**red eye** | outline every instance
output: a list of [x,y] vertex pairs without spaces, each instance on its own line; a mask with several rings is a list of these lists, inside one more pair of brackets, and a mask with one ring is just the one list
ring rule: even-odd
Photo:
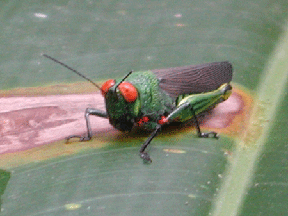
[[122,95],[127,102],[133,102],[137,99],[138,95],[137,89],[130,83],[126,82],[122,82],[119,86],[120,87],[118,87]]
[[115,80],[109,79],[111,80],[108,80],[102,85],[101,90],[102,96],[103,94],[104,98],[110,88],[115,85]]

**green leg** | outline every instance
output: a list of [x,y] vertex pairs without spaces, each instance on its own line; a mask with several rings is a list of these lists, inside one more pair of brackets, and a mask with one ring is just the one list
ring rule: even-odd
[[[216,138],[217,139],[219,138],[217,133],[213,131],[205,133],[202,133],[200,127],[199,122],[197,118],[196,114],[193,108],[193,107],[194,106],[187,102],[178,107],[172,112],[167,116],[168,123],[169,122],[171,122],[179,116],[182,112],[186,110],[190,110],[192,114],[195,121],[197,132],[199,137],[206,138],[210,137],[210,133],[212,136],[212,138]],[[143,160],[145,162],[152,162],[152,161],[148,153],[144,151],[146,150],[146,149],[153,139],[153,138],[157,136],[162,127],[162,125],[157,125],[156,129],[152,132],[148,139],[143,144],[140,149],[140,156]]]
[[219,139],[217,133],[212,131],[213,132],[202,133],[201,130],[200,125],[198,120],[197,115],[193,106],[193,104],[186,102],[175,109],[171,114],[169,114],[167,118],[168,118],[169,122],[171,122],[175,119],[180,118],[178,117],[182,115],[181,114],[185,113],[189,116],[195,120],[196,127],[198,135],[198,137],[208,138],[210,134],[214,135],[211,137]]
[[85,116],[87,129],[87,136],[73,135],[70,136],[66,138],[66,143],[72,138],[79,138],[81,142],[84,141],[89,141],[92,137],[92,133],[91,126],[89,118],[89,115],[93,115],[101,117],[108,118],[107,112],[99,110],[92,108],[87,108],[85,112]]

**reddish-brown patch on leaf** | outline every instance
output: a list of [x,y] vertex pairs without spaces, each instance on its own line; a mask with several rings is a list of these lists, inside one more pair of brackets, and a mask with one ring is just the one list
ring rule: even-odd
[[[104,100],[99,92],[94,94],[80,94],[58,95],[34,96],[27,97],[17,96],[10,97],[6,94],[0,100],[1,107],[0,114],[0,153],[10,153],[29,149],[60,140],[64,140],[68,136],[73,134],[82,135],[86,133],[86,124],[84,116],[85,109],[88,107],[93,107],[101,110],[105,110]],[[233,93],[228,100],[220,104],[205,117],[200,127],[204,130],[214,130],[220,133],[232,136],[240,136],[245,128],[246,124],[252,104],[252,97],[239,88],[233,87]],[[107,136],[111,136],[116,130],[110,125],[108,120],[103,118],[92,116],[91,118],[93,133],[100,137]],[[63,153],[52,153],[57,155],[70,154],[72,150],[63,146]],[[194,127],[184,126],[175,129],[180,130],[195,130]],[[17,89],[18,93],[22,91]]]
[[[0,135],[0,153],[6,153],[29,149],[34,147],[64,139],[71,134],[76,134],[83,135],[86,131],[86,127],[84,115],[85,109],[88,107],[93,107],[104,110],[104,104],[103,97],[98,93],[95,94],[77,95],[58,95],[50,96],[28,97],[6,97],[0,99],[1,106],[0,115]],[[92,127],[98,131],[107,131],[112,129],[107,120],[99,117],[91,118]]]
[[231,96],[224,102],[218,105],[207,117],[201,126],[203,126],[203,129],[212,129],[219,133],[226,134],[230,136],[235,136],[237,137],[242,135],[244,130],[247,126],[247,122],[250,116],[250,112],[252,108],[253,102],[253,98],[243,90],[239,88],[233,88],[233,92]]

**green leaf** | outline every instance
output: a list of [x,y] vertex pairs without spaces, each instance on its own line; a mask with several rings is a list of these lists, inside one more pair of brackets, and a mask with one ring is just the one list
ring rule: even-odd
[[[81,80],[65,69],[42,57],[41,53],[46,53],[62,61],[82,72],[90,78],[100,80],[121,77],[131,70],[141,70],[180,66],[215,61],[230,60],[235,68],[233,82],[252,90],[255,100],[249,121],[243,123],[245,130],[238,138],[222,135],[221,140],[205,139],[198,139],[193,128],[165,131],[154,139],[149,151],[154,163],[147,165],[140,160],[138,150],[148,135],[136,133],[131,135],[117,133],[106,133],[107,137],[104,141],[96,137],[86,145],[91,149],[84,148],[76,154],[69,154],[74,147],[85,144],[75,143],[64,148],[69,152],[48,160],[36,160],[32,163],[27,163],[34,154],[45,155],[49,148],[57,152],[62,143],[15,154],[0,155],[1,176],[0,181],[1,215],[210,215],[284,215],[287,211],[287,130],[287,80],[288,48],[287,16],[288,2],[283,0],[227,1],[128,1],[124,2],[108,1],[30,1],[4,1],[0,3],[1,34],[0,47],[2,51],[0,61],[0,89],[53,84]],[[7,165],[7,159],[11,162],[18,161],[18,166]]]
[[[287,130],[287,107],[287,96],[286,91],[288,87],[287,82],[288,75],[287,71],[288,65],[288,31],[286,31],[280,39],[279,43],[269,61],[257,91],[257,100],[252,111],[251,116],[246,132],[237,145],[238,147],[235,152],[236,156],[227,172],[229,176],[224,183],[223,188],[219,195],[216,206],[215,215],[236,215],[240,213],[246,215],[256,211],[260,215],[280,215],[285,213],[288,209],[284,202],[285,198],[288,194],[286,191],[287,184],[284,178],[288,176],[286,171],[287,167],[287,160],[285,159],[287,144],[287,135],[285,131]],[[271,172],[275,172],[275,168],[278,172],[271,176]],[[280,131],[275,133],[275,126]],[[242,208],[242,203],[245,199],[245,204]],[[274,147],[278,147],[276,153]],[[274,143],[276,137],[278,142]],[[271,200],[270,196],[276,198]],[[265,190],[269,190],[268,194]]]
[[0,206],[1,208],[2,199],[1,201],[1,196],[3,195],[9,180],[11,175],[10,172],[8,172],[4,170],[0,169]]

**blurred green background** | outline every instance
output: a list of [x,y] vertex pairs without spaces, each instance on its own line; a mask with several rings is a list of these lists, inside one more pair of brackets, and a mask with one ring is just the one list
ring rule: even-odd
[[[0,89],[40,85],[49,83],[83,80],[77,76],[42,57],[40,53],[46,53],[76,68],[94,80],[115,77],[120,77],[131,70],[151,69],[172,67],[216,61],[227,60],[232,62],[235,69],[234,82],[242,84],[251,89],[255,89],[267,58],[274,47],[281,32],[286,16],[287,8],[286,1],[184,1],[180,3],[175,1],[35,1],[1,1],[1,51],[0,68],[1,74]],[[249,75],[249,80],[245,76]]]
[[[243,136],[236,140],[223,136],[219,141],[198,139],[194,131],[159,136],[153,141],[153,145],[149,150],[154,160],[150,166],[144,165],[137,155],[138,150],[145,137],[134,139],[111,140],[105,148],[86,151],[73,155],[16,167],[2,167],[0,174],[1,215],[210,215],[285,215],[288,211],[286,199],[288,195],[287,124],[287,53],[288,35],[286,31],[288,3],[286,0],[198,1],[94,1],[90,0],[50,1],[41,0],[13,1],[0,1],[1,36],[0,41],[0,89],[46,85],[58,83],[82,81],[82,79],[40,55],[46,53],[66,63],[96,81],[121,77],[131,70],[141,70],[172,67],[216,61],[229,60],[235,66],[233,81],[254,92],[256,109],[251,113],[257,113],[257,107],[263,107],[262,116],[252,115],[252,119],[258,120],[258,134],[248,134],[249,141]],[[165,153],[163,149],[174,148],[187,152],[182,154]]]

